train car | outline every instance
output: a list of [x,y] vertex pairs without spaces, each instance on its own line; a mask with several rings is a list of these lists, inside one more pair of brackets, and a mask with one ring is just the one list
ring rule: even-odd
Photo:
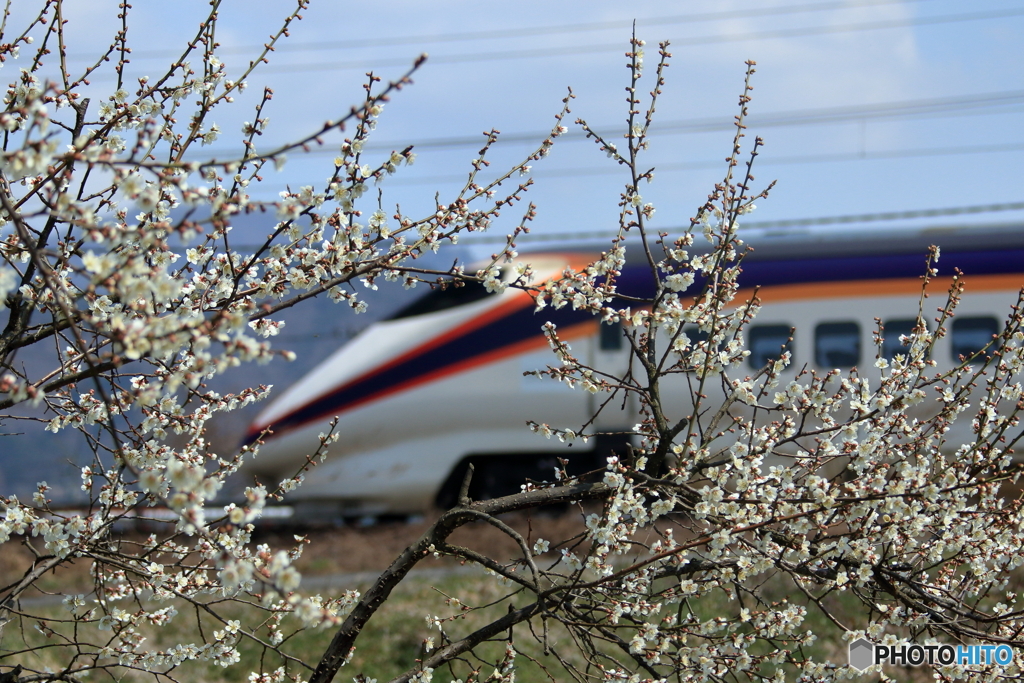
[[[296,472],[336,416],[338,439],[325,463],[314,467],[290,500],[320,515],[349,516],[411,513],[452,504],[468,463],[474,463],[473,498],[514,492],[527,477],[549,479],[558,458],[567,458],[572,468],[582,472],[600,466],[609,452],[622,446],[638,414],[628,403],[619,410],[606,411],[596,427],[613,435],[570,446],[531,432],[525,425],[530,420],[571,428],[584,424],[603,398],[552,381],[522,374],[556,362],[540,329],[552,320],[577,357],[610,372],[625,372],[630,360],[620,329],[568,308],[536,310],[530,294],[510,288],[496,295],[478,284],[434,290],[388,319],[373,324],[272,401],[250,425],[247,441],[270,429],[258,457],[246,464],[246,472],[277,481]],[[901,350],[899,338],[915,327],[928,244],[941,246],[940,272],[930,290],[935,301],[925,312],[939,307],[955,267],[965,273],[966,291],[948,334],[935,344],[935,360],[945,368],[986,345],[998,331],[1024,283],[1024,225],[832,234],[754,234],[747,240],[755,249],[743,262],[741,301],[756,285],[764,307],[746,331],[750,375],[779,353],[794,327],[792,368],[858,368],[870,377],[878,350],[871,337],[879,318],[887,330],[881,354],[890,358]],[[569,250],[524,255],[541,281],[590,262],[596,254]],[[618,283],[621,292],[642,298],[654,290],[647,265],[628,262]],[[680,404],[690,398],[679,388],[665,399]]]

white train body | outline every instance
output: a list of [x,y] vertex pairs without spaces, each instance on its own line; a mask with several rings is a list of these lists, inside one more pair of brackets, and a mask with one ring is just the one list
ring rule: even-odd
[[[476,462],[475,494],[490,495],[516,489],[526,476],[550,476],[556,457],[567,457],[581,469],[600,463],[608,448],[622,443],[614,438],[570,447],[529,431],[527,420],[575,429],[587,421],[602,397],[522,374],[555,362],[541,331],[543,322],[552,319],[576,356],[602,369],[623,371],[629,362],[626,347],[614,348],[617,330],[601,331],[596,320],[583,314],[535,309],[529,295],[513,288],[496,295],[452,288],[432,293],[396,317],[373,324],[269,404],[250,427],[249,440],[270,429],[258,456],[246,466],[249,472],[276,480],[294,474],[314,450],[336,416],[338,438],[325,462],[314,467],[290,500],[312,504],[321,514],[352,515],[418,512],[450,501],[467,462]],[[876,317],[886,323],[887,355],[907,322],[917,318],[926,244],[937,243],[942,246],[941,272],[949,276],[955,266],[964,271],[967,288],[950,333],[936,343],[934,356],[940,367],[951,367],[959,352],[982,347],[1000,327],[1024,282],[1024,228],[1017,226],[998,230],[904,233],[892,239],[780,240],[763,246],[752,240],[758,257],[744,263],[743,287],[759,285],[764,308],[746,332],[752,352],[750,371],[770,353],[778,353],[780,331],[795,327],[792,367],[859,367],[862,375],[877,377],[872,336]],[[551,253],[526,256],[541,280],[588,261],[585,254]],[[625,411],[607,411],[598,427],[609,430],[629,430],[638,418],[628,405]],[[678,382],[665,403],[684,411],[691,398]],[[944,276],[932,288],[931,312],[944,300]]]

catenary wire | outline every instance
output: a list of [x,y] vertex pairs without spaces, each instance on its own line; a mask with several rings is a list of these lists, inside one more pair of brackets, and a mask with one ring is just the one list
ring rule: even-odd
[[[674,39],[670,41],[673,49],[711,44],[757,40],[791,38],[905,27],[947,24],[1024,16],[1024,8],[1008,8],[1004,9],[951,15],[928,16],[823,26],[799,27],[726,34],[716,34]],[[613,43],[506,50],[496,50],[431,56],[428,61],[433,64],[447,64],[589,54],[619,51],[623,48],[622,40]],[[341,61],[325,61],[262,65],[259,73],[304,73],[318,71],[336,71],[352,69],[374,69],[386,67],[409,65],[414,59],[410,56]],[[115,74],[96,74],[92,80],[101,81],[116,78]]]
[[[761,31],[676,38],[670,41],[671,49],[721,43],[771,39],[780,39],[905,27],[967,22],[1024,16],[1024,7],[949,15],[909,18],[826,26],[796,27]],[[429,57],[429,63],[440,64],[522,59],[568,55],[579,55],[621,51],[623,47],[622,41],[575,46],[551,47],[436,55]],[[307,62],[299,64],[270,64],[262,68],[263,73],[289,73],[297,71],[328,71],[375,68],[407,65],[411,61],[409,57],[388,57],[380,59],[327,62]]]
[[[1009,90],[938,98],[929,98],[827,108],[801,109],[762,114],[752,113],[747,119],[748,128],[754,129],[840,122],[969,112],[1024,103],[1024,90]],[[657,121],[651,127],[651,135],[676,134],[689,134],[733,130],[735,123],[728,117],[721,116]],[[481,135],[429,138],[413,142],[385,141],[368,141],[363,148],[369,151],[402,149],[410,144],[417,150],[444,148],[479,147],[483,139]],[[538,143],[549,135],[548,131],[501,133],[499,143]],[[336,146],[326,145],[303,152],[303,155],[338,155]],[[203,149],[204,158],[231,156],[233,152],[223,147]],[[559,138],[562,142],[585,139],[585,133],[573,128]],[[615,134],[620,125],[593,126],[597,132],[606,136]]]
[[[926,157],[1005,153],[1024,150],[1024,142],[927,148],[913,148],[870,151],[866,150],[780,157],[761,156],[758,161],[758,168],[777,165],[794,165],[889,159],[905,159]],[[591,166],[568,168],[547,168],[540,166],[531,171],[531,175],[548,179],[570,178],[588,176],[614,175],[622,172],[620,166],[610,163],[605,166]],[[387,185],[419,185],[466,181],[467,173],[434,175],[414,177],[399,175],[386,179]],[[720,159],[687,162],[650,163],[656,173],[720,168],[725,163]],[[252,194],[253,199],[260,201],[258,191]],[[261,201],[274,201],[276,197]]]
[[[629,19],[499,29],[386,37],[389,43],[399,45],[494,40],[545,35],[578,34],[587,32],[628,28],[634,23]],[[772,7],[755,7],[739,10],[730,10],[645,18],[639,17],[635,20],[637,26],[663,26],[682,23],[689,24],[743,18],[751,18],[890,5],[904,5],[932,0],[868,0],[852,3],[841,0],[836,2],[805,3]],[[370,38],[303,42],[283,41],[274,47],[277,52],[303,52],[351,49],[380,46],[384,38],[377,36]],[[155,49],[132,52],[132,59],[177,58],[182,50]],[[238,54],[257,53],[263,49],[263,44],[229,45],[219,48],[219,54]],[[73,53],[67,57],[73,60],[95,59],[92,53]]]
[[[880,212],[758,221],[743,221],[743,227],[749,229],[763,229],[877,222],[884,221],[893,221],[1019,211],[1024,210],[1024,201],[986,204]],[[559,232],[537,231],[522,235],[518,239],[532,241],[556,241],[589,240],[609,237],[609,230],[602,231],[563,231]],[[505,242],[505,235],[483,235],[481,236],[468,236],[459,242],[463,247],[479,244]],[[240,244],[232,248],[242,252],[251,252],[263,246],[255,244]],[[669,226],[657,230],[674,231],[685,229],[681,226]]]
[[[1024,202],[1008,202],[1004,203],[936,208],[816,217],[759,221],[743,221],[743,228],[749,230],[794,227],[808,227],[826,225],[851,224],[953,216],[971,215],[1024,210]],[[517,241],[573,241],[607,238],[610,232],[606,231],[553,232],[539,231],[520,236]],[[490,243],[505,243],[506,236],[488,235],[476,237],[468,237],[459,243],[467,246]],[[658,229],[659,231],[676,232],[684,230],[686,226],[673,226]]]

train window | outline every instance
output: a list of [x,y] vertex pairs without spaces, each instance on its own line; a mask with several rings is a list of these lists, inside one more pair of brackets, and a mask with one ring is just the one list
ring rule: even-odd
[[896,354],[906,355],[908,352],[908,347],[901,342],[900,337],[912,334],[918,323],[917,319],[893,319],[884,322],[884,329],[883,333],[884,337],[882,345],[882,356],[887,360],[892,360]]
[[[708,332],[695,325],[688,325],[684,327],[683,333],[689,338],[691,344],[690,349],[694,349],[702,342],[707,342],[710,336]],[[728,341],[723,339],[711,350],[720,352],[724,350]]]
[[684,334],[690,339],[691,347],[696,347],[700,341],[707,341],[709,334],[696,325],[689,325],[684,328]]
[[599,326],[599,348],[603,351],[616,351],[622,349],[623,345],[623,331],[620,323],[610,323],[602,322]]
[[860,326],[855,322],[850,322],[832,322],[818,324],[815,329],[815,360],[817,365],[822,368],[850,368],[860,363],[861,344]]
[[750,353],[748,360],[749,365],[758,370],[769,362],[778,358],[780,354],[780,349],[794,353],[793,343],[790,341],[791,327],[787,325],[755,325],[748,328],[747,336]]
[[469,281],[458,287],[450,283],[443,289],[437,287],[424,296],[416,300],[388,318],[394,320],[432,313],[476,302],[495,294],[488,291],[482,283]]
[[962,357],[967,358],[975,354],[992,341],[993,336],[1000,333],[1000,324],[997,318],[989,316],[954,318],[951,331],[952,359],[958,363]]

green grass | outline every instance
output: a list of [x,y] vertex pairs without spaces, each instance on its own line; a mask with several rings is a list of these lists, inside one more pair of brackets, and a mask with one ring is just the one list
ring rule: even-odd
[[[461,637],[506,613],[510,601],[502,599],[506,590],[480,572],[429,579],[413,576],[400,585],[362,633],[351,661],[339,673],[337,681],[349,681],[359,673],[384,682],[412,668],[424,653],[424,640],[432,636],[437,647],[441,645],[438,629],[427,626],[427,614],[446,618],[460,613],[462,617],[444,623],[444,630],[453,638]],[[3,631],[0,666],[6,667],[21,663],[26,669],[58,671],[65,665],[74,652],[58,634],[73,638],[75,625],[67,621],[68,614],[60,605],[34,610],[44,618],[49,637],[38,631],[33,620],[11,620]],[[589,665],[565,629],[551,624],[548,635],[549,655],[525,623],[514,628],[514,644],[518,652],[516,680],[522,683],[538,683],[573,680],[563,664],[585,671]],[[252,670],[272,671],[285,663],[278,654],[245,637],[238,645],[242,661],[227,668],[203,661],[186,662],[170,674],[180,681],[217,681],[245,683]],[[201,642],[197,619],[206,638],[224,626],[209,615],[180,604],[179,613],[169,626],[145,628],[145,647],[158,650],[179,642]],[[818,639],[801,654],[819,661],[827,659],[841,665],[846,663],[847,644],[838,628],[811,605],[801,631],[811,630]],[[481,680],[491,673],[505,650],[505,633],[499,641],[484,644],[473,654],[434,675],[438,683],[467,678],[473,668],[481,670]],[[333,628],[294,632],[281,646],[285,652],[314,666],[333,636]],[[737,612],[737,603],[719,590],[688,604],[700,619]],[[771,602],[785,599],[802,604],[807,603],[800,592],[784,579],[773,579],[761,588],[764,600]],[[258,622],[244,606],[221,602],[213,607],[225,619],[240,619],[244,629],[252,629]],[[839,591],[828,598],[838,614],[855,614],[862,611],[855,597]],[[78,625],[78,639],[94,643],[110,637],[110,631],[98,631],[94,625]],[[927,667],[893,672],[901,680],[912,678],[923,680],[931,674]],[[495,603],[485,609],[462,611],[445,603],[445,594],[458,597],[472,608]],[[114,673],[122,681],[153,680],[145,671]],[[293,633],[298,621],[288,616],[282,621],[283,633]],[[310,671],[289,663],[288,672],[308,679]],[[529,595],[517,595],[510,600],[519,608],[533,601]],[[605,643],[601,648],[623,660],[621,651]],[[268,633],[266,628],[256,628],[256,635],[266,641]],[[764,652],[768,644],[756,643],[751,652]],[[118,605],[124,610],[137,609],[126,600]],[[12,650],[40,648],[12,657]],[[106,674],[93,674],[92,680],[106,678]],[[795,679],[795,671],[787,671],[789,680]],[[774,670],[762,669],[761,673],[770,676]]]

